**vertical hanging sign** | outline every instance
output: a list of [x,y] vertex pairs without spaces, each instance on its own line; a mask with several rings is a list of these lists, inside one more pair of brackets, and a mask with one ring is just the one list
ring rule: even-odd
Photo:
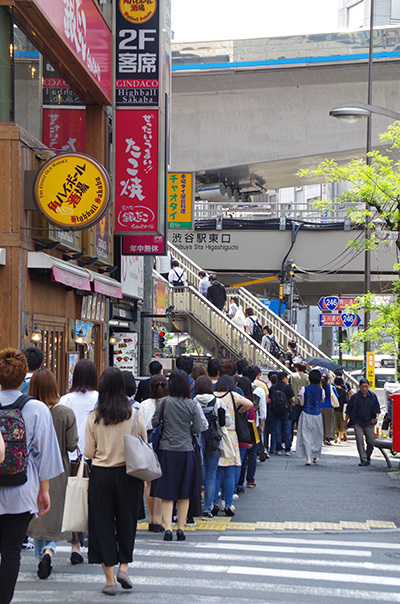
[[115,233],[125,235],[163,235],[165,223],[165,104],[164,96],[165,77],[160,68],[165,51],[164,37],[162,33],[162,13],[159,0],[116,0],[115,5],[115,180]]

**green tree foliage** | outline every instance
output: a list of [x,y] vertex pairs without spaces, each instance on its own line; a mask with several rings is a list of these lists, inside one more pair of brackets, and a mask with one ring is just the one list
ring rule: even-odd
[[[332,211],[338,203],[346,204],[346,211],[354,227],[359,227],[368,222],[371,232],[368,239],[350,241],[349,244],[356,248],[373,249],[379,244],[376,235],[376,228],[396,233],[400,233],[400,163],[398,159],[400,147],[400,121],[391,125],[380,137],[381,142],[386,143],[388,147],[384,153],[375,150],[368,154],[368,162],[364,159],[354,159],[342,167],[332,160],[324,160],[315,170],[300,170],[297,175],[303,178],[315,177],[318,181],[329,182],[346,182],[350,186],[338,199],[317,201],[314,205],[323,211]],[[400,281],[392,281],[390,291],[382,292],[388,297],[385,304],[378,298],[370,293],[357,299],[357,303],[352,306],[352,310],[370,311],[376,315],[377,319],[371,320],[365,331],[359,331],[351,337],[351,341],[366,341],[374,342],[377,350],[394,356],[397,360],[397,378],[400,382]],[[400,265],[396,264],[393,269],[394,275],[400,273]],[[400,238],[396,237],[395,246],[400,250]],[[343,347],[350,346],[349,340]]]

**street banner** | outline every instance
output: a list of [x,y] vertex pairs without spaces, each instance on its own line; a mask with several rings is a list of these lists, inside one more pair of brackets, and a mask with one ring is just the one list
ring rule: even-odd
[[139,235],[131,236],[127,235],[123,237],[123,255],[130,255],[142,256],[147,255],[166,255],[166,238],[161,235]]
[[167,205],[167,218],[168,228],[173,229],[192,229],[193,192],[193,187],[194,181],[192,173],[168,173],[168,180]]
[[344,310],[355,302],[356,298],[352,297],[347,297],[330,296],[326,297],[321,297],[318,304],[320,310],[324,311],[329,310],[329,311],[340,310]]
[[323,327],[348,327],[357,326],[361,323],[361,318],[357,315],[353,313],[344,313],[340,314],[319,314],[319,325]]
[[367,352],[366,359],[366,378],[369,382],[369,386],[372,391],[375,392],[375,353],[371,352]]
[[159,112],[155,110],[134,110],[128,111],[116,110],[115,144],[115,234],[150,233],[157,234],[158,222],[158,188],[159,184],[158,175],[158,126]]
[[159,0],[116,0],[116,28],[115,71],[116,75],[115,84],[115,102],[117,107],[157,107],[159,103],[159,79],[160,43]]

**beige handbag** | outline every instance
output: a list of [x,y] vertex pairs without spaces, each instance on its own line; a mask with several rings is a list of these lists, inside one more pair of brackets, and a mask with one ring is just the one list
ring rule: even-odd
[[331,406],[334,408],[338,408],[340,405],[338,398],[335,393],[332,387],[332,385],[330,391],[330,396]]
[[83,476],[85,464],[83,455],[80,460],[79,468],[76,476],[69,476],[66,490],[64,510],[62,525],[62,532],[66,531],[77,532],[88,532],[88,493],[89,479]]

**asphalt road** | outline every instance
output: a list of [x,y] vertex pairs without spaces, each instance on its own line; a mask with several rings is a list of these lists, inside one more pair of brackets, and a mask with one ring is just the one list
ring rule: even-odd
[[[119,587],[117,597],[126,602],[185,603],[192,597],[196,603],[244,602],[254,601],[294,604],[348,604],[355,601],[376,602],[400,602],[400,515],[399,508],[400,482],[396,472],[388,472],[382,454],[374,453],[371,467],[359,468],[354,442],[325,448],[319,465],[307,467],[295,457],[276,456],[257,466],[256,488],[250,489],[235,502],[236,514],[234,518],[219,518],[209,522],[198,520],[195,527],[186,531],[186,542],[163,542],[162,536],[149,533],[142,522],[138,532],[134,560],[129,571],[135,586],[132,591],[124,591]],[[105,580],[99,566],[85,564],[73,567],[69,561],[69,545],[61,543],[53,562],[53,572],[47,580],[41,582],[36,575],[37,564],[32,551],[23,552],[21,569],[14,601],[32,604],[50,602],[102,602],[108,598],[100,593]]]

